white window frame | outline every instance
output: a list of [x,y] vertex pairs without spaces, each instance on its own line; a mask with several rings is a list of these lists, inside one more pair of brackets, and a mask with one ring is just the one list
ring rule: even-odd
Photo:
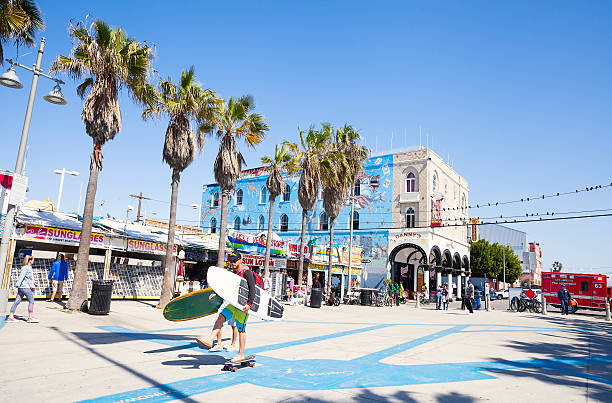
[[[409,193],[414,192],[418,192],[418,184],[415,172],[411,171],[409,171],[406,177],[406,192]],[[410,190],[410,187],[409,183],[413,181],[413,186],[412,186],[414,190]],[[411,173],[413,176],[411,179],[409,176]]]
[[282,193],[281,194],[281,201],[284,202],[289,202],[291,197],[291,186],[287,183],[286,182]]
[[266,186],[262,186],[260,191],[259,204],[266,204],[268,200],[268,190]]
[[[329,218],[325,212],[326,211],[324,211],[320,213],[318,218],[319,224],[319,228],[317,228],[321,231],[328,231],[329,229]],[[322,221],[322,217],[324,217],[326,218],[325,223],[326,229],[323,229]]]
[[211,207],[218,207],[220,204],[220,193],[219,191],[215,191],[213,194],[211,202]]
[[212,217],[210,221],[210,233],[215,235],[217,226],[217,221],[216,217]]
[[235,203],[237,205],[243,205],[243,201],[244,193],[242,189],[238,189],[236,192]]
[[405,213],[406,221],[405,226],[406,224],[406,228],[414,228],[416,225],[416,214],[414,209],[412,208],[408,208]]

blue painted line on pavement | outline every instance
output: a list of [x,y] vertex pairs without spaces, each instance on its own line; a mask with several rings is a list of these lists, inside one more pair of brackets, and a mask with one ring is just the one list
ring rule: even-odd
[[[265,387],[289,390],[322,390],[356,388],[388,387],[417,384],[456,382],[497,378],[490,372],[523,369],[546,369],[584,378],[586,375],[569,367],[592,365],[612,363],[612,355],[587,357],[586,356],[528,360],[426,364],[415,365],[381,363],[383,359],[449,335],[465,332],[487,332],[487,330],[465,330],[472,326],[486,326],[477,324],[452,326],[447,324],[448,328],[351,360],[319,359],[288,360],[258,355],[256,367],[242,369],[236,373],[222,373],[174,382],[84,401],[112,402],[133,401],[162,402],[184,398],[244,383]],[[362,328],[250,349],[249,353],[262,352],[370,331],[396,325],[382,324]],[[116,326],[99,328],[113,332],[120,332],[129,336],[162,344],[170,342],[164,336],[137,332]],[[589,379],[611,385],[612,379],[589,375]],[[560,329],[533,328],[532,331]],[[516,326],[515,331],[521,331],[522,326]]]
[[6,323],[6,316],[3,315],[2,319],[1,317],[0,320],[0,331],[3,328]]

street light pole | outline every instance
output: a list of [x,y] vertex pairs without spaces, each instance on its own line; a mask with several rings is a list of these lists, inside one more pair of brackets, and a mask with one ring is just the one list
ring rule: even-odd
[[503,273],[504,291],[506,288],[506,275],[505,258],[505,248],[502,244],[503,265]]
[[[45,43],[45,38],[42,38],[38,51],[36,62],[33,73],[33,78],[31,86],[21,138],[15,168],[15,174],[22,174],[23,164],[33,107],[34,99],[36,93],[39,74]],[[0,280],[0,284],[9,284],[4,281],[10,269],[5,266],[7,266],[9,243],[12,233],[16,210],[16,206],[9,204],[2,236],[0,247],[0,272],[2,276]],[[4,302],[0,300],[0,305]]]
[[349,246],[348,269],[348,285],[347,289],[348,289],[349,298],[350,298],[351,286],[351,280],[352,258],[353,232],[354,227],[353,223],[354,219],[354,210],[355,184],[353,183],[351,194],[351,210],[349,224],[350,222],[350,231]]
[[62,170],[57,169],[53,171],[55,172],[53,173],[61,175],[57,202],[56,211],[60,211],[63,188],[65,174],[69,174],[74,176],[78,176],[79,173],[75,171],[69,171],[64,168],[60,169]]

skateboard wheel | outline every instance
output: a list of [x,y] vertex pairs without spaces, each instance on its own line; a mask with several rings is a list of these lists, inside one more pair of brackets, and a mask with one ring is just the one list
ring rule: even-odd
[[233,367],[231,371],[234,372],[238,371],[237,370],[237,368]]
[[249,364],[250,367],[254,367],[255,365],[255,363],[253,362]]

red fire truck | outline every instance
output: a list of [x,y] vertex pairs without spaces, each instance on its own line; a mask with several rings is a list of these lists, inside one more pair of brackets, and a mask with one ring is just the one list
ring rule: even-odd
[[579,308],[597,310],[605,310],[606,297],[609,297],[609,290],[607,286],[607,275],[599,274],[572,273],[556,272],[542,272],[542,291],[548,303],[556,307],[560,307],[560,301],[556,295],[562,284],[565,284],[573,300],[575,300],[570,302],[569,312],[573,313]]

